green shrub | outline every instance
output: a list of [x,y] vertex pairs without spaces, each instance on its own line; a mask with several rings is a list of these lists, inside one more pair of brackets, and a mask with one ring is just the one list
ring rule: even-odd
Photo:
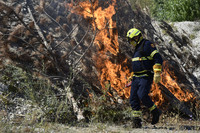
[[136,5],[143,9],[147,7],[150,8],[154,6],[154,0],[130,0],[131,5],[133,9],[137,9],[135,7]]
[[154,0],[155,4],[156,5],[152,8],[152,12],[153,16],[158,18],[159,19],[174,21],[191,21],[195,20],[200,19],[200,0],[165,0]]
[[190,21],[199,20],[200,18],[200,0],[139,0],[131,0],[131,4],[134,10],[135,5],[139,5],[142,9],[146,7],[148,7],[150,10],[150,14],[154,17],[160,20],[177,21]]

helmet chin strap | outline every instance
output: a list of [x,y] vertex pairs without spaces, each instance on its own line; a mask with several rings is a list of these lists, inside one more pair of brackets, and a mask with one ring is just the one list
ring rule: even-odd
[[133,40],[133,41],[130,42],[131,45],[136,46],[137,44],[137,42]]
[[141,35],[138,39],[137,43],[139,44],[141,42],[143,38]]
[[139,45],[140,39],[139,37],[137,40],[135,39],[134,38],[132,42],[131,40],[131,44],[134,46],[136,46],[138,43]]
[[138,39],[134,38],[130,39],[129,42],[130,44],[136,47],[138,43],[139,44],[143,38],[141,34],[136,38]]
[[135,39],[134,38],[131,42],[130,40],[130,44],[131,44],[136,47],[138,43],[139,44],[143,38],[141,35],[137,40]]

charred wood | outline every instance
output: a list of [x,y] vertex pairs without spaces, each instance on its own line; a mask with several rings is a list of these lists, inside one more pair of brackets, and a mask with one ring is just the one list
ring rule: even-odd
[[185,104],[185,103],[178,100],[166,87],[159,83],[161,91],[162,91],[162,95],[163,93],[164,95],[167,100],[168,101],[169,101],[173,108],[176,108],[177,110],[191,118],[196,116],[191,112],[189,107],[186,105]]

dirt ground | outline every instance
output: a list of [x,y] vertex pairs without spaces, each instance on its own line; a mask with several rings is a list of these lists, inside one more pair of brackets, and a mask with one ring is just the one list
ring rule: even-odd
[[131,123],[122,124],[102,123],[98,123],[92,122],[90,123],[80,122],[73,125],[62,124],[54,123],[44,123],[41,125],[36,125],[38,124],[31,126],[22,126],[16,125],[16,129],[12,127],[12,129],[8,131],[12,131],[28,132],[47,133],[200,133],[200,121],[188,120],[184,120],[178,119],[174,117],[175,118],[167,118],[162,120],[157,124],[154,126],[149,123],[145,122],[143,122],[143,124],[142,128],[137,128],[135,129],[131,127]]
[[0,132],[3,133],[55,133],[200,133],[200,121],[184,120],[179,120],[176,118],[166,118],[165,120],[161,120],[159,123],[154,126],[149,123],[145,122],[141,123],[143,124],[142,128],[137,128],[135,129],[131,127],[131,121],[130,123],[122,124],[104,123],[100,123],[92,122],[88,123],[84,122],[74,123],[74,125],[63,124],[53,123],[44,122],[40,123],[30,124],[22,122],[23,123],[15,123],[5,124],[1,122],[0,128]]
[[[58,125],[54,125],[54,127],[61,127],[59,128],[55,128],[48,131],[52,132],[69,133],[189,133],[200,133],[200,122],[196,122],[194,121],[192,122],[186,122],[189,124],[184,124],[185,123],[181,122],[182,124],[178,123],[174,124],[168,123],[160,123],[155,126],[153,126],[149,124],[146,125],[146,123],[142,128],[138,129],[135,129],[131,128],[131,124],[123,125],[113,125],[108,123],[106,124],[98,123],[94,124],[94,123],[84,125],[74,126]],[[51,127],[53,127],[52,125]]]

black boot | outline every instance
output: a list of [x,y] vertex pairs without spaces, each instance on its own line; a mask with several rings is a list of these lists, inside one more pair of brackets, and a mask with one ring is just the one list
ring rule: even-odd
[[140,118],[136,117],[133,119],[133,123],[132,127],[135,128],[141,128],[142,126],[141,122],[142,122]]
[[159,122],[159,118],[162,113],[162,111],[157,108],[155,108],[155,109],[151,111],[153,118],[152,116],[152,120],[151,124],[153,125]]

